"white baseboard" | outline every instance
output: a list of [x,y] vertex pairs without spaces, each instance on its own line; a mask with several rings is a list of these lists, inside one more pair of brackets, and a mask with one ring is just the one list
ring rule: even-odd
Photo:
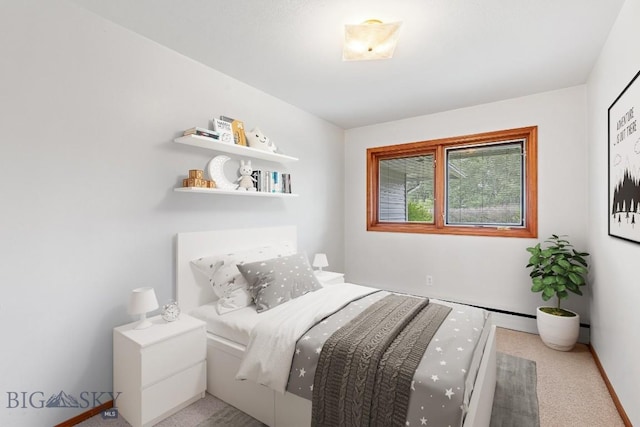
[[[506,313],[492,312],[493,321],[496,326],[499,327],[515,330],[529,333],[538,334],[536,319]],[[581,326],[578,342],[585,344],[589,344],[590,340],[589,328]]]

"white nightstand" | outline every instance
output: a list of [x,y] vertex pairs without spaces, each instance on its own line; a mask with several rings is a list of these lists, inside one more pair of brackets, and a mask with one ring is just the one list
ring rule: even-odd
[[172,322],[166,322],[159,316],[152,317],[153,326],[140,330],[133,329],[137,322],[115,328],[113,334],[114,368],[114,393],[121,393],[117,398],[115,404],[119,412],[133,427],[152,425],[203,397],[206,387],[206,323],[185,314],[181,314],[179,320]]
[[328,271],[314,271],[315,275],[322,285],[330,285],[343,283],[345,282],[343,273],[340,273]]

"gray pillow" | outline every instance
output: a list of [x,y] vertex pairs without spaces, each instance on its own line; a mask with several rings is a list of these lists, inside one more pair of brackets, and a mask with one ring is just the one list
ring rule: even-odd
[[295,249],[288,241],[270,246],[258,247],[222,254],[199,258],[191,261],[195,268],[207,277],[217,298],[216,309],[220,315],[245,307],[253,303],[253,298],[248,291],[248,285],[235,264],[240,264],[274,258],[295,253]]
[[256,305],[256,310],[259,312],[267,310],[312,291],[318,290],[322,287],[313,272],[305,253],[298,254],[250,263],[238,264],[237,267],[247,282],[249,290],[253,297]]

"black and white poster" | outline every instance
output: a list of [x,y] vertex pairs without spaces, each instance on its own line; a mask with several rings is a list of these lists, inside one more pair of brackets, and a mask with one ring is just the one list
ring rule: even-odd
[[640,113],[640,73],[639,71],[627,86],[611,105],[608,110],[609,186],[609,204],[608,208],[609,224],[609,235],[640,243],[640,125],[637,120]]

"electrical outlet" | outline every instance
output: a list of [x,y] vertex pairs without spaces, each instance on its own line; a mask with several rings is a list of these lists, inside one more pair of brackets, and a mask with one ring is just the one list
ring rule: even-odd
[[426,278],[426,285],[429,286],[433,286],[433,276],[429,275],[427,275]]

